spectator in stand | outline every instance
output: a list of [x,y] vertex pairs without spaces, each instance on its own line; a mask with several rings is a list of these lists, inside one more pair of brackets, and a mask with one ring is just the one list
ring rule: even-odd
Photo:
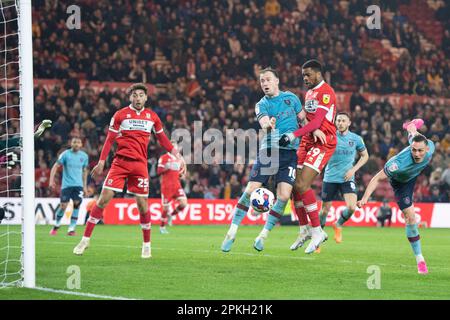
[[431,202],[436,203],[449,202],[449,199],[448,194],[444,193],[441,193],[439,186],[435,185],[431,187],[431,195],[423,200],[425,201],[423,202]]
[[[371,159],[364,170],[378,171],[394,147],[407,145],[400,125],[414,113],[432,125],[422,133],[435,138],[437,149],[430,170],[424,172],[427,180],[436,167],[447,168],[449,161],[450,136],[449,131],[450,108],[439,100],[432,106],[415,103],[402,105],[400,110],[392,107],[385,97],[373,100],[363,97],[367,93],[415,93],[436,95],[440,98],[450,97],[449,31],[445,30],[442,43],[425,50],[418,39],[419,29],[399,13],[394,15],[392,22],[384,18],[384,27],[374,34],[365,27],[365,20],[358,22],[357,15],[364,15],[370,0],[350,0],[348,12],[342,5],[346,2],[330,1],[329,10],[324,10],[322,1],[304,1],[298,6],[296,0],[211,1],[207,0],[172,2],[163,0],[126,2],[85,1],[83,5],[90,13],[79,36],[69,32],[63,22],[67,16],[63,2],[44,0],[45,6],[33,1],[34,13],[47,18],[33,20],[35,77],[39,79],[59,79],[55,86],[35,85],[35,118],[40,119],[52,118],[58,132],[47,132],[36,141],[36,167],[43,160],[49,165],[54,162],[72,128],[78,128],[89,156],[95,159],[104,140],[108,120],[120,107],[129,104],[123,92],[114,85],[102,85],[100,91],[94,91],[92,83],[81,84],[81,79],[104,81],[131,81],[129,77],[143,79],[159,88],[150,100],[169,131],[178,128],[193,130],[194,121],[202,119],[204,128],[214,127],[224,131],[234,127],[255,128],[254,114],[242,112],[240,108],[254,105],[261,97],[255,75],[260,65],[277,67],[283,75],[286,88],[301,93],[306,89],[299,77],[299,66],[310,57],[317,57],[326,63],[326,79],[339,91],[355,91],[350,100],[350,111],[355,131],[367,141]],[[218,186],[221,194],[233,173],[244,186],[249,164],[247,163],[230,170],[228,165],[219,165],[210,182]],[[398,59],[382,55],[373,43],[386,39],[403,52]],[[199,168],[192,166],[192,179],[185,187],[189,194],[197,183],[195,194],[199,195],[201,187]],[[396,1],[379,3],[383,12],[400,12],[395,7]],[[437,19],[447,26],[447,4],[436,12]],[[276,12],[275,18],[266,18],[266,3],[273,7],[268,12]],[[210,195],[211,187],[207,179],[202,195]],[[102,182],[100,178],[87,182],[96,187]],[[380,80],[382,75],[392,89]],[[0,88],[0,103],[5,98]],[[5,127],[0,127],[0,135],[5,134]],[[356,177],[358,185],[363,185],[360,177]],[[383,142],[388,135],[391,143]],[[0,109],[0,118],[6,118]],[[351,78],[348,70],[354,71]]]
[[195,183],[188,197],[191,198],[198,198],[203,199],[204,197],[203,188],[201,184],[199,184]]

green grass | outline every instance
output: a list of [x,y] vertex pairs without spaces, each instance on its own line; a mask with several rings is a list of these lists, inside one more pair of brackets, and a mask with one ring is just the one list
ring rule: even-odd
[[[276,227],[267,242],[264,252],[258,252],[253,249],[253,241],[261,227],[241,226],[232,251],[228,253],[220,252],[220,246],[228,226],[173,226],[168,235],[161,235],[157,226],[153,226],[152,243],[152,259],[144,260],[140,258],[141,232],[138,226],[99,226],[95,229],[90,248],[81,256],[72,255],[72,250],[81,237],[66,237],[64,227],[56,237],[48,236],[49,226],[36,226],[37,286],[65,290],[68,277],[67,268],[73,265],[79,266],[81,271],[81,289],[76,291],[94,294],[142,299],[286,299],[290,300],[327,299],[450,299],[450,236],[449,229],[420,229],[423,250],[430,272],[427,276],[418,275],[414,258],[403,228],[344,228],[344,241],[340,245],[334,242],[332,228],[325,228],[331,238],[323,245],[321,254],[305,255],[302,248],[290,252],[289,247],[296,237],[298,228],[289,226]],[[82,297],[17,288],[0,289],[0,299],[79,299]],[[368,290],[367,281],[371,274],[367,273],[368,266],[377,265],[381,271],[381,289]],[[82,233],[83,227],[78,227],[78,233]]]

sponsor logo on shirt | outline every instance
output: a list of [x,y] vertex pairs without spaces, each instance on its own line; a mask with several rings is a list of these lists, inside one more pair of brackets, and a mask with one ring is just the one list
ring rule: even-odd
[[307,100],[305,104],[305,107],[306,111],[311,112],[315,112],[318,106],[318,101],[316,100]]
[[143,119],[127,119],[122,121],[121,126],[121,131],[132,130],[151,132],[154,124],[154,122],[149,120]]

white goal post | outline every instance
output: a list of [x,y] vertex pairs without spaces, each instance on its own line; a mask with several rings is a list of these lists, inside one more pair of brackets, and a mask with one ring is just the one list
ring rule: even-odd
[[35,198],[34,157],[34,108],[33,85],[33,67],[32,36],[32,7],[31,0],[17,0],[19,5],[18,7],[19,29],[19,59],[20,81],[20,103],[21,125],[22,147],[22,221],[22,257],[24,274],[23,275],[23,286],[30,288],[34,288],[36,284],[35,279],[35,221],[34,204]]

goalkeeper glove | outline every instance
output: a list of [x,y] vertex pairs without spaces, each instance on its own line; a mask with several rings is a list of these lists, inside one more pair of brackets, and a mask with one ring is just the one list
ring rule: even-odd
[[42,122],[39,126],[34,135],[36,139],[37,138],[40,137],[44,132],[46,129],[51,127],[53,121],[46,119],[42,121]]

